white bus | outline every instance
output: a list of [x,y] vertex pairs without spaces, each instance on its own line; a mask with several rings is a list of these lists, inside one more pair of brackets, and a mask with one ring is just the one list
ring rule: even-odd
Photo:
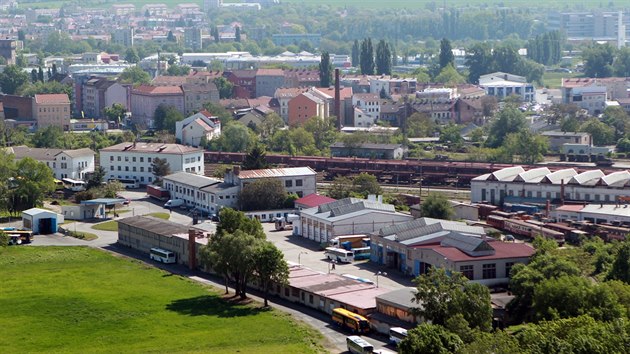
[[62,181],[63,183],[65,188],[75,192],[82,191],[86,189],[86,183],[82,181],[75,180],[68,178],[63,178]]
[[121,183],[126,189],[135,189],[139,188],[139,182],[133,179],[110,179],[107,181],[112,182],[117,181]]
[[389,331],[389,339],[390,343],[397,345],[403,340],[407,337],[407,330],[403,328],[399,327],[391,327]]
[[370,343],[358,336],[350,336],[346,338],[347,347],[349,352],[357,354],[372,353],[374,352],[374,347]]
[[335,261],[339,263],[351,263],[354,258],[354,252],[344,249],[329,247],[325,251],[325,256],[330,260]]
[[176,261],[176,256],[174,252],[158,248],[151,248],[150,252],[150,256],[151,260],[155,260],[159,262],[166,263],[175,263]]

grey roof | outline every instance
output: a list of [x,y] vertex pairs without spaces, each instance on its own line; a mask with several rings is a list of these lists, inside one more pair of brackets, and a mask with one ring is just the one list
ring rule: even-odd
[[334,208],[355,203],[356,203],[361,200],[357,198],[342,198],[344,199],[336,200],[336,201],[318,206],[318,210],[317,213],[322,213],[329,212]]
[[186,172],[178,172],[164,177],[164,180],[172,181],[174,183],[184,184],[193,187],[197,188],[201,188],[220,183],[221,181],[216,179],[195,174]]
[[467,254],[473,256],[489,255],[494,253],[494,249],[489,245],[487,241],[482,238],[476,237],[472,237],[468,235],[455,234],[451,234],[444,238],[441,242],[441,246],[454,247]]
[[214,184],[201,188],[201,191],[213,193],[224,192],[231,190],[229,189],[234,189],[237,191],[240,187],[230,183],[221,182],[221,183]]
[[[457,233],[475,235],[485,235],[485,231],[482,227],[474,226],[469,226],[461,222],[427,218],[420,218],[406,223],[403,223],[382,229],[379,233],[382,236],[386,236],[395,235],[392,239],[402,243],[413,239],[415,243],[422,242],[437,237],[447,235],[440,232],[445,231],[449,234]],[[411,244],[409,241],[404,244]]]
[[336,217],[367,209],[374,210],[389,212],[395,213],[395,209],[394,205],[375,202],[364,200],[360,200],[362,201],[356,203],[345,205],[340,206],[333,208],[330,212],[330,217]]
[[376,296],[377,303],[380,302],[385,303],[392,306],[406,310],[413,308],[421,307],[420,305],[414,301],[412,301],[417,290],[412,287],[404,287],[406,288],[399,289],[383,294]]
[[188,233],[189,228],[188,226],[150,216],[136,216],[132,217],[126,218],[117,221],[121,224],[127,225],[145,230],[149,232],[169,237],[175,234],[184,234]]
[[63,150],[62,153],[64,153],[71,157],[77,157],[95,155],[95,152],[88,148],[80,148],[82,149],[68,150]]
[[542,132],[541,135],[545,136],[556,137],[560,136],[573,137],[577,137],[590,136],[590,134],[585,132],[572,132],[552,131],[545,131],[547,132]]
[[[394,150],[399,148],[403,148],[401,144],[387,144],[367,143],[363,143],[358,147],[359,149],[374,150]],[[342,142],[336,142],[332,144],[331,143],[330,148],[345,148],[345,144]]]
[[39,161],[54,160],[55,156],[63,151],[62,149],[33,148],[25,146],[16,146],[14,147],[8,148],[11,153],[13,153],[16,159],[22,159],[26,157],[29,157]]

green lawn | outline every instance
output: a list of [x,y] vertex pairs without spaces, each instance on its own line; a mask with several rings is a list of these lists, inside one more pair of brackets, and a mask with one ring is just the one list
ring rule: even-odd
[[3,353],[234,353],[315,353],[324,351],[320,343],[322,336],[310,328],[295,322],[287,315],[275,310],[263,310],[260,304],[248,305],[234,305],[224,301],[218,293],[184,278],[167,273],[137,261],[115,257],[105,252],[85,247],[9,247],[0,250],[0,275],[2,282],[0,289],[0,347]]
[[[97,224],[91,227],[91,228],[95,230],[106,231],[118,231],[118,225],[117,221],[113,220]],[[171,217],[168,213],[160,212],[156,212],[154,213],[147,214],[147,215],[162,219],[167,220]]]

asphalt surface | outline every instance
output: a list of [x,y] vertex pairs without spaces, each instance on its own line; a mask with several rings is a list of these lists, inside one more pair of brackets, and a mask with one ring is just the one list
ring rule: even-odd
[[[98,239],[91,241],[81,240],[58,233],[53,235],[36,235],[31,246],[86,246],[103,249],[121,255],[137,259],[165,270],[188,278],[197,282],[216,287],[223,291],[225,287],[222,278],[196,271],[191,271],[182,265],[166,265],[152,261],[144,254],[117,244],[117,232],[95,230],[91,227],[100,222],[69,222],[62,226],[72,231],[88,232],[98,235]],[[349,274],[372,280],[376,283],[376,271],[387,272],[387,270],[379,268],[368,262],[359,262],[352,264],[337,264],[335,270],[330,269],[330,263],[324,260],[323,252],[317,244],[301,237],[291,235],[291,231],[276,231],[273,224],[267,223],[263,225],[268,238],[285,254],[285,260],[322,272],[331,272],[341,274]],[[330,315],[275,297],[270,297],[269,302],[272,306],[290,314],[296,319],[310,325],[322,333],[326,340],[325,347],[333,353],[347,352],[345,338],[351,333],[345,333],[331,324]],[[120,193],[124,197],[130,199],[131,203],[118,211],[118,216],[114,220],[157,212],[169,212],[171,221],[192,226],[192,219],[187,211],[179,209],[170,211],[162,207],[163,203],[146,197],[146,192],[125,191]],[[378,287],[395,289],[405,286],[412,286],[411,279],[389,274],[378,276]],[[373,334],[365,338],[376,348],[395,350],[387,344],[387,337]],[[258,291],[250,291],[248,296],[255,301],[264,302]],[[20,226],[21,222],[12,222],[11,226]],[[206,224],[206,229],[214,227]]]

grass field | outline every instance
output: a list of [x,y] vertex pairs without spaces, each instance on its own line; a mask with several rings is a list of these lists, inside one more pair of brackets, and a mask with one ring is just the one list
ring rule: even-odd
[[105,252],[84,247],[9,247],[0,250],[0,275],[2,282],[0,289],[0,347],[3,353],[234,353],[315,353],[324,351],[320,345],[321,335],[310,328],[295,322],[279,311],[263,309],[260,304],[242,305],[229,303],[214,291],[181,277],[172,275],[136,261],[115,257]]
[[[97,224],[91,227],[91,228],[95,230],[106,231],[118,231],[118,225],[117,221],[113,220]],[[168,213],[156,212],[157,213],[153,213],[147,214],[147,215],[151,216],[165,220],[168,220],[170,216],[169,215]]]

